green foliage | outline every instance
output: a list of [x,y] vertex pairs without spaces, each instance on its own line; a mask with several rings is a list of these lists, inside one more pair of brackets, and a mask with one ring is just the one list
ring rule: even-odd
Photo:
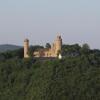
[[45,45],[46,48],[51,48],[51,47],[50,43],[46,43],[46,47]]
[[75,45],[63,45],[62,48],[62,54],[65,56],[76,56],[80,55],[80,51],[81,47],[77,44],[73,44]]
[[[28,59],[22,59],[21,54],[22,51],[16,51],[8,52],[1,54],[0,53],[0,58],[2,58],[0,61],[0,100],[100,100],[100,51],[98,50],[90,50],[88,54],[80,54],[80,50],[82,48],[78,45],[68,46],[64,45],[63,49],[63,53],[67,54],[66,55],[64,59],[60,60],[56,59],[45,59],[47,60],[41,59],[30,58]],[[76,56],[69,56],[68,53],[69,51],[69,54],[78,52],[77,53],[80,55]]]
[[81,51],[82,54],[88,54],[90,50],[90,49],[89,45],[85,43],[84,45],[83,43],[83,45],[80,51]]
[[6,52],[0,53],[0,61],[3,61],[8,59],[17,58],[23,58],[24,54],[24,52],[23,48],[20,49],[12,51],[8,51]]

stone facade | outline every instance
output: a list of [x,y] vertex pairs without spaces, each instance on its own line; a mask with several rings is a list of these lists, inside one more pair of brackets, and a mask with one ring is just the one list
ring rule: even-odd
[[24,58],[29,58],[28,51],[29,53],[29,41],[30,40],[26,39],[24,41]]
[[[52,48],[47,48],[41,49],[37,51],[33,52],[33,57],[58,57],[59,53],[61,55],[62,41],[62,40],[61,36],[57,36],[56,40],[54,42],[51,47]],[[24,58],[28,58],[29,57],[28,53],[29,47],[29,40],[27,39],[25,39],[24,44]]]

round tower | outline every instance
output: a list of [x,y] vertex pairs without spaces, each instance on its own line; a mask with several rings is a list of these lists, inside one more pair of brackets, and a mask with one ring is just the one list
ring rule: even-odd
[[26,39],[24,41],[24,58],[29,58],[28,51],[29,53],[29,41],[30,40]]
[[59,55],[61,53],[62,45],[62,40],[61,36],[57,36],[57,39],[55,41],[55,52],[58,57],[58,53]]

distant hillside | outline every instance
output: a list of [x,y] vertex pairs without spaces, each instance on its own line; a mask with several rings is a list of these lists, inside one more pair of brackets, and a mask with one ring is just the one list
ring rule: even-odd
[[10,51],[14,50],[22,48],[20,47],[22,46],[18,46],[9,44],[3,44],[5,45],[0,45],[0,52]]

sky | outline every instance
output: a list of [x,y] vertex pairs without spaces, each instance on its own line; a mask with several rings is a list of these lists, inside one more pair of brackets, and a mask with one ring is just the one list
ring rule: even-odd
[[58,34],[60,34],[62,36],[64,45],[65,44],[69,44],[69,45],[73,44],[78,43],[81,45],[85,43],[87,43],[89,44],[91,48],[96,48],[100,49],[100,0],[0,0],[0,44],[8,44],[23,45],[23,42],[25,38],[28,38],[30,41],[30,45],[34,45],[38,44],[40,45],[44,45],[48,42],[52,43]]

